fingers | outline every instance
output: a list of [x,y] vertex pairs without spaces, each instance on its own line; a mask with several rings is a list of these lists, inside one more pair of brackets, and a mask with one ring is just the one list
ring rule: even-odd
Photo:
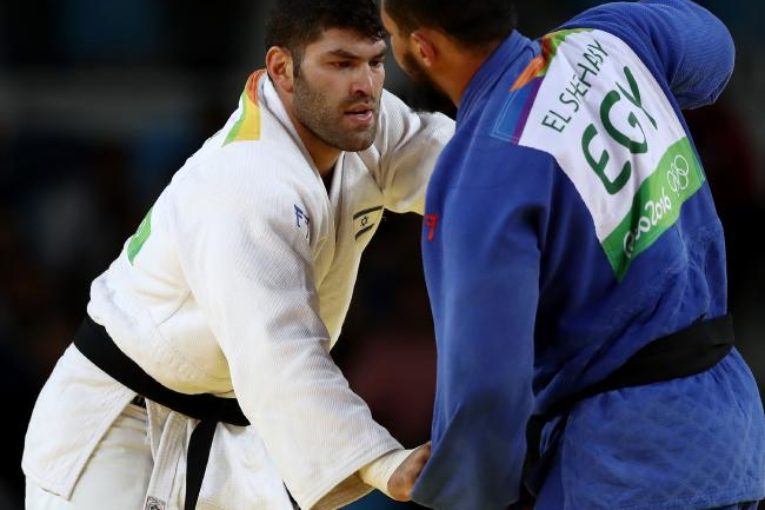
[[428,442],[415,450],[401,463],[391,476],[388,482],[388,491],[392,498],[399,501],[409,501],[411,498],[411,493],[412,489],[429,458],[431,453],[431,443]]

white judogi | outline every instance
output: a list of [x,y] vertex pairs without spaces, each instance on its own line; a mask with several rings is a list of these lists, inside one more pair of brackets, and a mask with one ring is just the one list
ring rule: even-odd
[[[358,469],[400,445],[372,419],[366,404],[353,392],[327,352],[338,338],[349,304],[362,252],[379,225],[384,210],[423,212],[425,186],[437,156],[453,131],[453,123],[443,115],[416,114],[394,96],[384,92],[375,144],[364,152],[342,154],[335,168],[331,189],[326,191],[320,175],[298,137],[268,77],[256,72],[249,80],[238,109],[223,128],[187,161],[158,199],[149,214],[108,270],[93,282],[88,314],[105,328],[118,347],[165,387],[181,392],[236,396],[252,427],[218,425],[197,508],[243,510],[291,508],[282,480],[302,508],[336,508],[371,490],[355,475]],[[68,499],[95,447],[135,394],[107,376],[71,346],[58,364],[38,399],[26,438],[23,466],[28,481]],[[168,509],[182,508],[186,442],[196,422],[149,401],[149,441],[154,461],[148,496],[166,502]]]

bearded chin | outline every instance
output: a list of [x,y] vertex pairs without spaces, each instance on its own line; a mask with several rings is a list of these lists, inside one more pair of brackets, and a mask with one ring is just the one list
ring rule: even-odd
[[342,117],[337,108],[333,108],[324,94],[310,86],[302,76],[295,78],[295,86],[293,100],[294,112],[301,124],[317,138],[327,145],[343,151],[354,152],[363,151],[371,146],[375,138],[379,113],[375,114],[375,122],[369,131],[353,131],[342,127],[340,120]]
[[[451,101],[448,96],[435,82],[427,73],[427,72],[415,58],[412,53],[408,52],[403,55],[403,60],[400,65],[404,71],[409,77],[419,88],[417,95],[422,97],[435,98],[438,100],[430,102],[436,103],[445,102],[451,105]],[[436,110],[436,108],[426,108],[432,110]]]

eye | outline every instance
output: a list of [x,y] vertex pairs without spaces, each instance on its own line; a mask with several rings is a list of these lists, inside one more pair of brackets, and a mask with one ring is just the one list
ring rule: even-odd
[[370,62],[370,65],[374,68],[379,68],[383,67],[385,63],[385,59],[383,58],[379,58],[381,59],[375,59]]
[[352,67],[353,63],[350,61],[337,61],[332,63],[333,66],[339,69],[348,69]]

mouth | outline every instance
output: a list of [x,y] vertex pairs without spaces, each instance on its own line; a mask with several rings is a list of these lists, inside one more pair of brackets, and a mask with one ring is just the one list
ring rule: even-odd
[[344,112],[345,116],[356,122],[363,124],[370,124],[374,122],[375,108],[371,105],[364,104],[362,105],[357,105],[350,108]]

